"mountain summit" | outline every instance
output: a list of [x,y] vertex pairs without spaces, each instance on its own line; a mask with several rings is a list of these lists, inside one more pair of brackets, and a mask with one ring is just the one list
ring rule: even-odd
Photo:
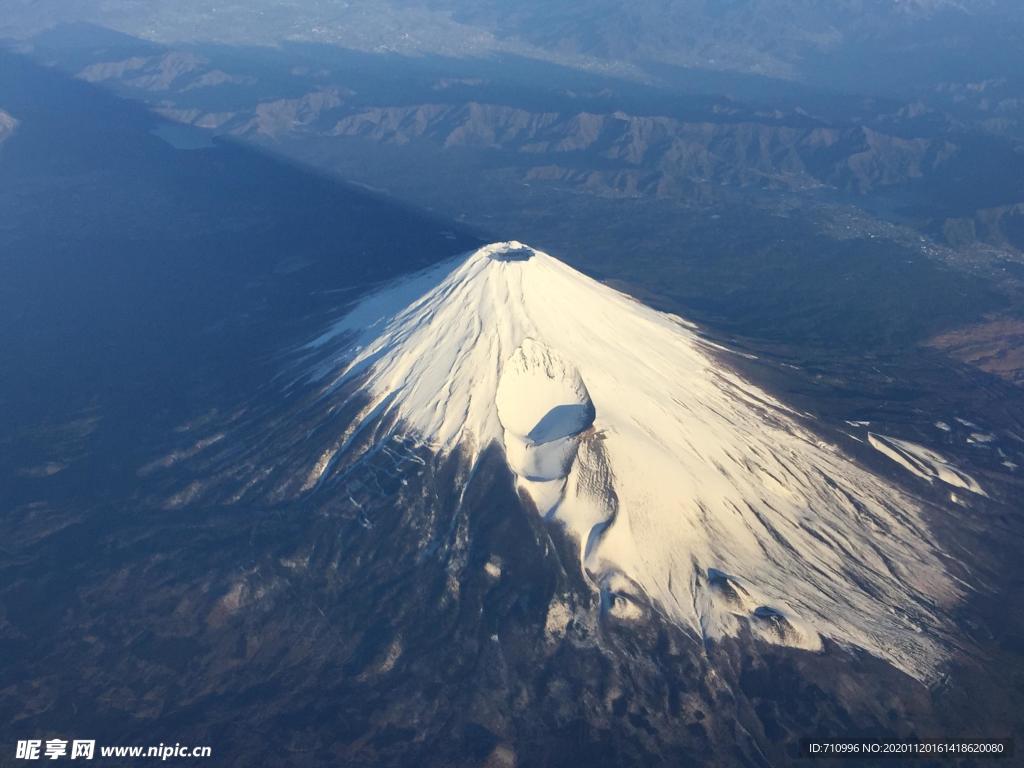
[[520,242],[496,243],[388,285],[362,300],[309,346],[325,359],[316,370],[324,396],[342,394],[357,417],[312,469],[306,485],[313,486],[347,453],[374,451],[396,434],[411,438],[437,455],[464,454],[467,478],[485,448],[501,446],[527,507],[565,527],[578,542],[581,570],[602,595],[603,608],[618,621],[639,621],[649,607],[706,639],[749,632],[761,640],[813,650],[822,649],[822,637],[863,648],[920,679],[929,678],[944,657],[945,611],[960,595],[928,537],[917,502],[816,436],[804,416],[795,412],[723,364],[721,352],[679,317],[655,311]]

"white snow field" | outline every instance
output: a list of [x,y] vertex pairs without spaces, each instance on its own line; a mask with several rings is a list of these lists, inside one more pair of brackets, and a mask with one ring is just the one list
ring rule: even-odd
[[800,424],[803,418],[723,365],[690,325],[675,316],[657,312],[520,242],[496,243],[389,285],[366,298],[310,346],[330,356],[329,366],[318,370],[326,394],[356,381],[370,401],[337,445],[340,451],[356,429],[383,421],[393,424],[379,439],[398,433],[413,436],[441,455],[463,450],[471,465],[490,443],[502,445],[520,487],[542,514],[564,525],[578,539],[583,570],[626,621],[640,618],[640,593],[668,617],[706,639],[738,633],[744,625],[764,640],[813,650],[821,648],[821,635],[865,649],[921,680],[933,677],[951,635],[945,609],[961,595],[959,586],[946,572],[912,498],[861,467]]
[[937,479],[951,486],[962,488],[983,496],[988,495],[974,478],[953,466],[951,462],[939,453],[913,442],[873,433],[869,433],[868,438],[870,445],[914,475],[931,482]]

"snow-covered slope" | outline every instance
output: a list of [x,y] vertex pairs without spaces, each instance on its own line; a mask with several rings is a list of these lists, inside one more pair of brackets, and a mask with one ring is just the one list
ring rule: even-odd
[[357,434],[376,429],[375,441],[397,432],[415,437],[441,455],[463,450],[470,466],[489,443],[503,445],[510,467],[540,513],[564,524],[579,541],[581,564],[618,616],[637,616],[640,593],[671,618],[705,638],[737,633],[743,625],[765,640],[811,649],[821,648],[821,635],[862,647],[920,678],[929,677],[943,656],[944,608],[958,597],[958,588],[945,572],[912,500],[800,426],[801,417],[729,369],[684,321],[649,308],[518,242],[498,243],[393,284],[367,298],[311,345],[329,361],[317,369],[326,394],[357,386],[368,401],[355,422],[310,472],[314,483]]
[[868,441],[871,446],[913,474],[929,482],[937,479],[951,486],[965,489],[980,495],[987,496],[986,492],[974,478],[956,467],[946,458],[937,452],[912,442],[868,432]]

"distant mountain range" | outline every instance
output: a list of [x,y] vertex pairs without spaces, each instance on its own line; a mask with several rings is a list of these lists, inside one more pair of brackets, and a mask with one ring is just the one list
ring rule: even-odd
[[509,3],[493,0],[354,0],[343,4],[318,0],[285,6],[264,0],[234,6],[203,0],[185,0],[171,4],[116,0],[109,2],[86,0],[73,5],[57,0],[11,0],[0,23],[0,36],[33,34],[57,22],[88,21],[162,42],[210,41],[237,44],[296,42],[326,43],[364,50],[468,56],[505,52],[592,68],[670,77],[663,66],[746,73],[887,93],[946,80],[976,80],[1011,71],[1021,62],[1020,39],[1024,16],[1021,5],[1013,0],[840,0],[825,3],[814,0],[599,0],[583,4],[564,0]]
[[[258,52],[199,46],[166,47],[90,27],[71,26],[45,33],[25,44],[42,60],[52,61],[81,79],[145,101],[163,117],[217,134],[258,142],[313,164],[331,164],[331,148],[352,139],[382,147],[419,146],[419,155],[444,153],[447,164],[462,162],[468,153],[524,182],[610,198],[692,199],[722,196],[724,190],[883,198],[931,236],[955,247],[981,242],[1003,248],[1024,249],[1021,203],[1024,198],[1024,100],[1012,100],[1013,85],[1004,81],[940,89],[909,100],[830,95],[791,85],[771,96],[758,96],[755,80],[736,87],[740,95],[693,92],[697,85],[654,87],[516,60],[483,64],[363,55],[302,47],[285,48],[272,69],[251,63]],[[390,169],[387,184],[377,177],[371,184],[391,187],[399,177]],[[709,81],[697,89],[715,89]]]

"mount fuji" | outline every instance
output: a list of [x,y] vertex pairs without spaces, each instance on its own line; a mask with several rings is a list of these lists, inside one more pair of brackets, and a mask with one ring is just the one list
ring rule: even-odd
[[922,518],[922,502],[859,464],[815,433],[813,418],[788,407],[729,367],[728,351],[701,337],[695,327],[676,316],[655,311],[536,250],[515,241],[492,244],[381,287],[364,298],[302,350],[302,379],[314,381],[323,412],[351,414],[303,478],[306,491],[385,453],[399,439],[438,457],[462,456],[454,490],[465,487],[486,449],[501,448],[524,508],[564,528],[578,547],[580,572],[600,597],[600,610],[617,622],[641,622],[649,609],[706,641],[747,630],[760,641],[818,652],[825,638],[866,650],[919,680],[932,679],[951,649],[951,612],[966,588],[949,574]]

